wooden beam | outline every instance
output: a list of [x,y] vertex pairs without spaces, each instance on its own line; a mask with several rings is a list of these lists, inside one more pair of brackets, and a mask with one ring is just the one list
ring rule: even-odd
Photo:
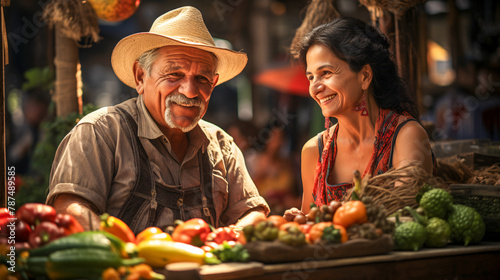
[[1,90],[0,107],[0,146],[2,150],[2,158],[0,162],[0,172],[2,180],[2,186],[0,194],[0,207],[6,207],[7,203],[6,201],[7,197],[7,177],[6,154],[6,143],[5,118],[6,114],[5,99],[5,76],[4,74],[6,61],[8,64],[8,55],[7,50],[4,46],[7,44],[6,39],[6,31],[4,14],[3,7],[10,5],[10,0],[1,0],[0,5],[1,12],[0,13],[0,22],[1,28],[0,33],[0,46],[1,50],[0,61],[0,86]]

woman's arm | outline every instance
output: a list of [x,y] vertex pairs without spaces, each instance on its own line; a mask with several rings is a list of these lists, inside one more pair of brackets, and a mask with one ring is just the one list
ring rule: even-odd
[[405,166],[412,161],[419,161],[421,167],[431,175],[433,171],[433,166],[430,143],[427,133],[419,123],[415,121],[411,121],[404,125],[397,136],[393,154],[393,166],[397,169]]
[[307,142],[303,147],[301,155],[301,172],[303,191],[301,211],[305,213],[309,213],[310,207],[310,203],[313,202],[313,195],[312,197],[316,166],[319,156],[317,135]]

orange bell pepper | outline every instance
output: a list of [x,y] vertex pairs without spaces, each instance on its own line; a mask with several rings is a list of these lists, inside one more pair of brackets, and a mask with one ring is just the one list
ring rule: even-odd
[[[337,240],[334,242],[338,242],[342,243],[347,241],[348,237],[347,232],[344,227],[337,225],[335,225],[331,222],[319,222],[321,223],[314,224],[309,231],[308,235],[308,239],[309,243],[317,243],[321,241],[322,240],[330,240],[335,239]],[[331,227],[329,226],[332,226],[340,231],[340,236],[341,234],[340,240],[336,239],[339,237],[332,238],[334,237],[325,236],[325,228]]]
[[206,240],[208,235],[211,231],[210,225],[203,220],[199,218],[193,218],[177,226],[174,230],[172,234],[172,239],[177,242],[180,242],[193,245],[200,247],[204,244]]
[[320,242],[323,235],[324,228],[325,228],[332,225],[332,222],[321,222],[313,225],[309,231],[309,239],[310,243],[316,243]]
[[156,227],[149,227],[145,229],[138,234],[137,233],[136,240],[137,244],[153,235],[155,235],[163,232],[160,228]]
[[347,229],[350,226],[356,223],[361,224],[367,222],[367,211],[365,206],[363,202],[359,201],[347,201],[341,206],[337,210],[334,215],[333,222],[335,224],[340,225]]
[[116,236],[125,242],[130,242],[136,244],[136,239],[134,234],[130,228],[126,223],[119,219],[106,213],[101,216],[100,230],[110,233]]

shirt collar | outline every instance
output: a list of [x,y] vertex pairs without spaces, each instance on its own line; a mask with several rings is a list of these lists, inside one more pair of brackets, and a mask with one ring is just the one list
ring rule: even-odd
[[151,116],[144,103],[142,95],[139,95],[136,102],[138,110],[138,136],[144,138],[151,139],[155,139],[163,136],[163,134],[154,120]]

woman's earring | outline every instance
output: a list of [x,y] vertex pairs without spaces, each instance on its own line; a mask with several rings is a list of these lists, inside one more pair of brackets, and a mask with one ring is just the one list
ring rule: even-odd
[[368,116],[367,105],[366,97],[366,93],[367,92],[363,91],[363,94],[360,101],[353,109],[355,111],[360,111],[362,116]]

